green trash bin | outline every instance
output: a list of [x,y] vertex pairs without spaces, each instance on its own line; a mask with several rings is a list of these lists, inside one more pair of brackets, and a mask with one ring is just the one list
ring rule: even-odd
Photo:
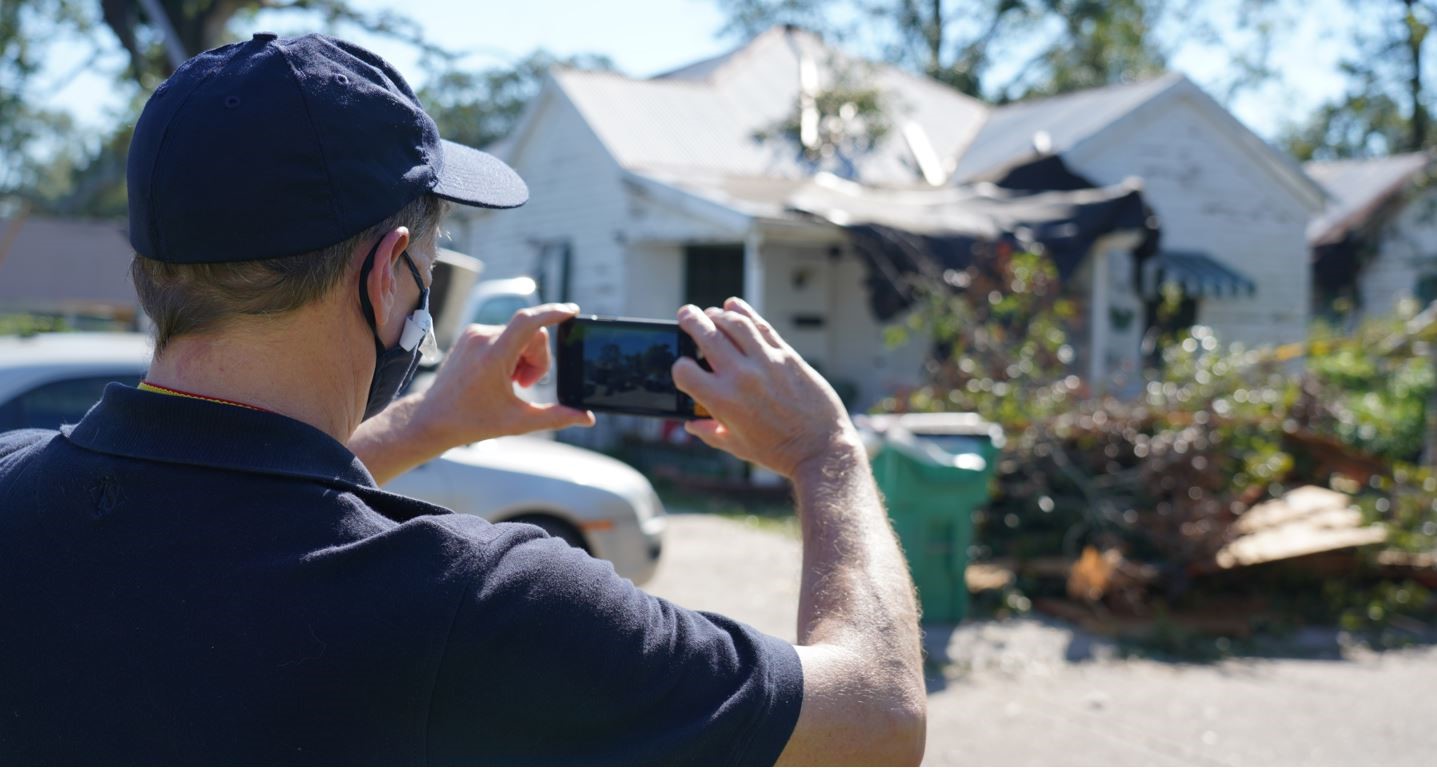
[[958,623],[966,616],[968,601],[965,575],[972,536],[972,513],[989,500],[989,485],[1004,441],[1001,429],[971,413],[938,413],[934,414],[900,414],[864,417],[859,423],[870,433],[870,455],[877,484],[883,493],[891,519],[905,551],[926,621],[938,623]]

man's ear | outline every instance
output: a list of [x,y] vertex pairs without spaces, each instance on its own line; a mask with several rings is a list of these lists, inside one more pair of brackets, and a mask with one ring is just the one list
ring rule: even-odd
[[[382,339],[387,343],[391,335],[396,335],[397,331],[390,333],[390,325],[398,326],[390,318],[398,303],[400,270],[407,269],[401,264],[402,256],[410,242],[409,230],[404,227],[397,227],[384,235],[374,253],[373,262],[364,287],[368,294]],[[361,269],[366,252],[360,259]]]

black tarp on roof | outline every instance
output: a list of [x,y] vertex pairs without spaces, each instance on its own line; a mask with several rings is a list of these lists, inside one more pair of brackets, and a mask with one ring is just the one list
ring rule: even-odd
[[948,270],[962,270],[999,248],[1041,251],[1053,260],[1061,279],[1070,279],[1098,239],[1113,233],[1136,233],[1141,239],[1136,252],[1138,265],[1158,248],[1157,220],[1134,183],[1100,187],[1070,170],[1059,156],[1049,156],[1010,168],[996,183],[929,190],[886,191],[842,186],[808,190],[790,200],[792,207],[842,225],[866,266],[870,307],[879,320],[889,320],[911,305],[914,277],[940,281]]

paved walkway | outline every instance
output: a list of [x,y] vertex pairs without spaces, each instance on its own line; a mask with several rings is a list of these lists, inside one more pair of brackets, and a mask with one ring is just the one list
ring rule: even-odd
[[[1231,661],[1213,665],[1185,665],[1118,659],[1109,645],[1052,621],[1025,619],[1006,622],[980,622],[954,629],[930,627],[926,641],[931,659],[949,659],[929,680],[929,733],[925,764],[1063,765],[1276,764],[1432,765],[1437,762],[1437,648],[1382,654],[1356,653],[1343,660],[1315,661],[1286,659]],[[725,613],[773,634],[794,639],[800,548],[793,539],[737,521],[707,515],[671,515],[663,562],[648,590],[689,607]]]

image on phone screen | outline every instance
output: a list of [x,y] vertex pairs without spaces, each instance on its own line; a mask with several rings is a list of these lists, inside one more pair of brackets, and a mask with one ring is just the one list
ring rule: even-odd
[[692,342],[672,322],[579,317],[564,323],[559,330],[559,386],[561,402],[572,407],[623,413],[690,418],[694,416],[692,401],[675,387],[671,372],[673,364],[682,355],[692,355]]

